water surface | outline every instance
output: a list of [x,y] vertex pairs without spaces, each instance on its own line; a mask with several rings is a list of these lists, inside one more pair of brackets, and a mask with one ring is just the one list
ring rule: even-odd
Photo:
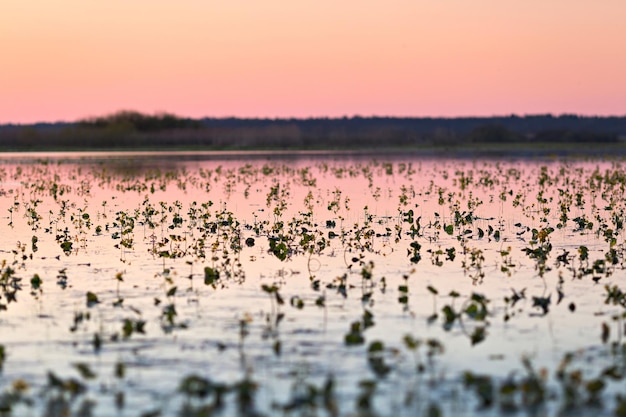
[[[329,415],[411,415],[436,409],[447,415],[498,414],[510,399],[520,413],[536,410],[552,415],[567,407],[609,415],[616,409],[615,394],[623,393],[623,379],[602,377],[601,404],[593,407],[588,384],[613,367],[624,375],[624,299],[607,297],[610,289],[624,289],[624,166],[620,161],[423,159],[398,155],[294,154],[284,158],[266,154],[230,154],[74,153],[54,155],[4,154],[0,168],[0,259],[3,263],[0,333],[6,355],[0,381],[4,403],[13,404],[14,415],[52,413],[65,407],[76,413],[136,415],[157,411],[164,415],[200,413],[216,401],[218,385],[226,390],[222,415],[273,415],[283,411]],[[511,396],[497,395],[487,406],[466,372],[489,377],[495,389],[512,380],[517,386]],[[568,403],[565,386],[571,371],[580,370],[579,401]],[[546,399],[530,403],[521,386],[535,375]],[[180,386],[192,375],[212,383],[204,397]]]

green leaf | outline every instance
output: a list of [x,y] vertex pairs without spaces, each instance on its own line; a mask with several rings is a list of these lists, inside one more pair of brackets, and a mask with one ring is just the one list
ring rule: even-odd
[[384,351],[384,344],[381,340],[378,340],[371,342],[368,348],[368,353],[370,354]]
[[122,362],[117,362],[115,365],[115,377],[119,379],[123,379],[125,375],[126,367],[124,363]]
[[483,341],[486,337],[486,332],[485,327],[477,327],[474,331],[470,337],[472,346],[477,344]]
[[92,292],[87,292],[86,295],[86,299],[87,307],[91,307],[99,303],[99,301],[97,295]]
[[277,238],[269,238],[270,250],[279,260],[283,261],[287,259],[288,253],[288,249],[286,243],[281,241],[279,242]]
[[205,285],[213,285],[219,278],[220,274],[218,270],[207,266],[208,267],[204,267],[205,279],[204,281]]
[[403,337],[403,341],[408,350],[416,350],[421,344],[421,340],[417,339],[415,339],[412,335],[408,334]]
[[457,317],[456,313],[450,305],[447,305],[442,308],[442,312],[444,313],[445,322],[444,327],[447,331],[449,329],[452,324],[453,324]]
[[345,335],[344,339],[344,343],[348,346],[353,346],[363,344],[365,340],[362,334],[361,325],[361,321],[356,321],[351,323],[351,327],[350,332]]
[[365,310],[363,316],[363,328],[366,329],[374,326],[375,322],[374,321],[374,315],[369,310]]
[[133,322],[129,319],[124,319],[123,325],[122,328],[123,336],[125,339],[129,338],[132,334],[134,329]]
[[304,306],[304,301],[298,296],[292,296],[290,300],[290,302],[291,306],[295,307],[298,309],[302,309]]
[[352,346],[359,345],[363,344],[365,340],[364,339],[361,333],[349,333],[345,335],[344,342],[347,346]]
[[91,369],[88,364],[84,363],[75,363],[73,366],[76,368],[80,375],[83,379],[93,379],[97,376]]
[[207,379],[203,377],[196,375],[189,375],[182,380],[179,386],[178,391],[189,397],[193,397],[202,399],[206,397],[213,392],[213,384]]
[[37,273],[31,279],[31,285],[33,290],[37,290],[41,288],[40,287],[43,281],[42,280]]

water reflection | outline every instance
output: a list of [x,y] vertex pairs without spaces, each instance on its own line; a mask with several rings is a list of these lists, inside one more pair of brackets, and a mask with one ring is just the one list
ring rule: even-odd
[[[401,409],[407,416],[459,387],[459,375],[466,370],[504,379],[523,368],[522,357],[529,357],[534,367],[555,370],[569,351],[593,356],[595,362],[578,362],[589,375],[610,364],[610,342],[620,343],[623,310],[617,289],[613,292],[616,303],[605,303],[608,289],[619,288],[624,259],[623,217],[626,176],[621,163],[602,161],[531,161],[424,159],[396,155],[388,157],[300,154],[283,159],[267,154],[109,154],[14,155],[6,157],[0,169],[3,274],[0,318],[1,342],[8,353],[3,372],[5,392],[16,379],[41,388],[49,368],[62,379],[77,375],[76,362],[86,363],[99,377],[78,376],[92,394],[99,383],[111,387],[97,397],[112,399],[126,391],[124,407],[135,413],[149,411],[155,400],[167,415],[186,405],[184,394],[175,394],[184,375],[199,374],[228,385],[232,394],[254,380],[256,408],[269,415],[277,404],[287,407],[295,399],[287,396],[297,383],[321,386],[330,374],[339,388],[338,412],[344,415],[368,404],[358,402],[364,392],[371,394],[382,409]],[[113,405],[99,400],[97,415],[110,415]],[[120,362],[126,369],[125,377],[106,378]],[[466,412],[481,401],[467,390]],[[236,416],[244,405],[233,402],[225,413]],[[412,395],[428,399],[419,405],[405,399]],[[442,410],[449,412],[459,405],[443,401]],[[159,399],[165,396],[176,397],[171,406]],[[605,325],[611,327],[604,339],[599,336]]]

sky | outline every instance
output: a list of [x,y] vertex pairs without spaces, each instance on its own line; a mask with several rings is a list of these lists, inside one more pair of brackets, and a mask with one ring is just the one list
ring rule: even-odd
[[626,115],[626,0],[297,0],[178,0],[8,0],[0,3],[0,123],[19,123],[71,121],[127,109],[148,113],[167,112],[189,117],[264,117],[423,116],[439,117],[541,114]]

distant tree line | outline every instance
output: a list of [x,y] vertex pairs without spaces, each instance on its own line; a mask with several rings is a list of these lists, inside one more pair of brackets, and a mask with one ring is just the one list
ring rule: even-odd
[[181,118],[171,114],[165,113],[161,113],[154,115],[147,115],[134,111],[121,111],[111,115],[100,117],[95,117],[77,121],[76,126],[80,128],[105,129],[116,127],[127,128],[130,130],[140,132],[155,132],[167,130],[186,129],[197,129],[202,127],[200,121],[187,118]]
[[587,117],[571,115],[557,116],[548,115],[469,118],[412,118],[370,117],[289,119],[183,118],[167,113],[148,115],[132,111],[122,111],[107,116],[90,118],[73,123],[62,123],[0,126],[0,150],[66,148],[154,148],[185,147],[221,149],[284,148],[336,148],[446,146],[458,146],[476,144],[519,143],[523,144],[550,143],[614,143],[626,141],[626,117]]

